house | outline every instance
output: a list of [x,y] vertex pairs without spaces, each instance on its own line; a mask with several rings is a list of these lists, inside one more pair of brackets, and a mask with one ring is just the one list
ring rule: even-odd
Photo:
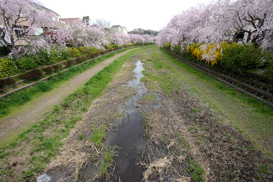
[[[33,7],[33,11],[45,11],[51,13],[53,16],[53,22],[57,22],[52,25],[54,27],[43,27],[41,24],[41,27],[36,27],[34,31],[28,34],[30,36],[38,36],[42,34],[51,28],[55,28],[58,27],[58,23],[59,21],[60,15],[54,11],[47,8],[41,5],[35,3],[31,6]],[[23,16],[19,19],[24,21],[21,21],[20,26],[14,27],[13,26],[13,31],[15,35],[15,45],[27,45],[27,41],[25,36],[24,38],[24,33],[26,32],[28,28],[29,22],[26,17],[23,17]],[[2,40],[0,40],[0,46],[10,45],[11,43],[10,37],[5,33],[5,38],[4,36],[5,42]],[[7,31],[6,28],[4,25],[4,24],[3,20],[0,20],[0,28],[4,31],[0,33],[1,38],[3,35],[4,37],[3,32],[8,32]],[[11,19],[10,18],[10,22],[15,22],[15,18]]]
[[126,28],[122,26],[118,25],[114,25],[110,28],[110,32],[115,33],[122,33],[127,35],[128,33]]

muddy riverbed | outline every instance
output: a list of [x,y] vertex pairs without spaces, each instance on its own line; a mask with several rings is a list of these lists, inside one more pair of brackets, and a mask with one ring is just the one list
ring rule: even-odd
[[[143,96],[147,92],[147,88],[145,87],[144,83],[140,81],[143,76],[142,71],[144,70],[143,65],[140,60],[137,60],[135,69],[133,71],[135,78],[131,80],[127,83],[122,85],[124,87],[129,87],[134,90],[134,94],[129,98],[125,101],[125,105],[121,106],[117,106],[125,115],[113,122],[113,124],[111,132],[108,132],[104,144],[105,146],[109,145],[113,147],[117,147],[116,154],[114,158],[113,168],[113,175],[111,175],[111,181],[123,181],[138,182],[142,180],[143,169],[138,163],[145,146],[144,136],[143,129],[143,123],[142,110],[138,102]],[[90,161],[86,168],[82,169],[84,178],[87,179],[91,177],[87,175],[92,173],[89,172],[93,169],[92,162]]]

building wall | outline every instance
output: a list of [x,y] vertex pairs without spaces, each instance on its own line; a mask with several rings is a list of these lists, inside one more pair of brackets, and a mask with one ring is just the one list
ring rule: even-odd
[[114,33],[118,33],[122,32],[122,30],[120,26],[118,27],[112,27],[110,28],[110,32]]
[[115,33],[119,33],[128,34],[127,30],[126,29],[126,28],[119,26],[113,26],[110,28],[110,32]]
[[122,33],[127,35],[128,33],[126,28],[124,27],[122,27]]

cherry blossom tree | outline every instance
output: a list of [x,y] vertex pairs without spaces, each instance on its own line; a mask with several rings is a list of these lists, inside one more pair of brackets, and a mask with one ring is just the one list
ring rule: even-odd
[[130,43],[130,38],[129,36],[122,33],[111,33],[110,35],[110,39],[111,43],[116,44],[120,46],[125,45]]
[[227,35],[232,36],[239,32],[248,33],[249,35],[248,39],[257,46],[260,45],[264,48],[268,47],[269,43],[273,41],[273,0],[239,0],[235,1],[227,0],[218,0],[206,5],[199,5],[189,9],[173,17],[166,27],[161,30],[156,38],[156,41],[159,46],[163,46],[166,42],[171,42],[172,46],[180,44],[188,44],[192,42],[198,43],[205,42],[215,43],[225,41]]
[[251,36],[249,38],[256,46],[261,44],[264,48],[268,46],[268,42],[273,40],[272,38],[273,34],[273,0],[239,0],[231,4],[230,9],[227,11],[233,13],[234,18],[233,21],[235,27],[240,31],[246,33],[247,33]]
[[145,41],[145,39],[143,38],[144,37],[138,34],[129,34],[129,36],[132,44],[133,43],[144,43]]
[[84,41],[84,45],[86,46],[90,46],[94,47],[98,49],[104,49],[109,43],[109,41],[107,39],[106,32],[105,32],[103,27],[91,26],[87,26],[85,30],[86,32],[86,40]]
[[83,21],[79,20],[73,20],[75,21],[71,21],[66,24],[61,24],[57,31],[55,31],[50,35],[47,37],[49,41],[53,43],[57,43],[60,45],[64,45],[68,42],[72,44],[72,52],[75,47],[86,46],[90,46],[94,47],[98,49],[104,49],[105,46],[109,44],[106,33],[102,27],[100,27],[92,25],[86,25]]
[[[38,1],[28,0],[2,0],[0,3],[0,21],[3,25],[0,29],[1,40],[1,44],[5,46],[9,45],[10,50],[15,53],[20,50],[15,50],[16,42],[20,40],[20,38],[25,38],[23,39],[31,44],[32,40],[31,39],[33,34],[35,34],[35,29],[38,28],[48,27],[52,27],[53,14],[46,11],[41,10],[42,5]],[[18,32],[16,37],[16,28],[23,28],[23,31]]]
[[147,34],[141,36],[145,39],[145,40],[146,43],[150,43],[154,41],[153,40],[152,36],[151,36]]

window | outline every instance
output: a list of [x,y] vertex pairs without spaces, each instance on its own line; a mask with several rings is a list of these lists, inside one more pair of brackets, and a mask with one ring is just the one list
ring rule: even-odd
[[17,38],[23,38],[23,36],[24,30],[22,29],[15,29],[15,33]]

